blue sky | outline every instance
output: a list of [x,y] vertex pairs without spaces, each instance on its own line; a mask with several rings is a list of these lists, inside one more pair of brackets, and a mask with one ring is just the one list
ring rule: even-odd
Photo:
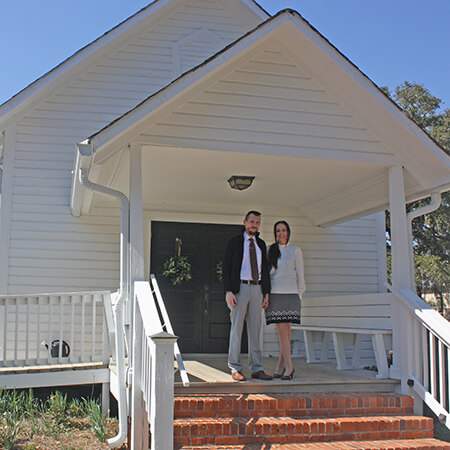
[[[387,86],[391,89],[406,80],[421,83],[443,102],[443,107],[450,109],[450,0],[332,0],[262,0],[258,3],[271,14],[286,8],[295,9],[379,86]],[[0,35],[1,48],[0,81],[0,105],[82,47],[148,4],[151,0],[18,0],[10,1],[2,0]]]

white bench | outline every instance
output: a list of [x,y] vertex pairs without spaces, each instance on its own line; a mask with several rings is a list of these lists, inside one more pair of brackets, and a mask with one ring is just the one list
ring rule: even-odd
[[[379,378],[389,378],[385,338],[392,336],[391,308],[392,294],[384,293],[382,294],[362,294],[308,298],[302,300],[301,325],[295,325],[294,329],[303,331],[307,361],[309,363],[329,362],[328,356],[329,340],[333,338],[335,356],[338,370],[345,370],[361,368],[361,344],[364,335],[371,335]],[[349,343],[352,347],[351,366],[347,362],[345,348]],[[320,341],[320,350],[317,356],[316,343]]]

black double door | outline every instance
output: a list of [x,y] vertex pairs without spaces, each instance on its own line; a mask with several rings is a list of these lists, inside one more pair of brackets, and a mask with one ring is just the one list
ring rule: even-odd
[[[228,347],[230,322],[229,317],[229,311],[224,298],[223,284],[220,278],[220,269],[228,240],[233,236],[243,232],[243,227],[234,225],[161,222],[152,222],[151,255],[151,273],[155,274],[175,333],[179,338],[178,343],[182,352],[187,353],[227,353]],[[174,287],[170,280],[162,276],[164,262],[176,253],[176,239],[181,239],[181,255],[188,257],[192,267],[192,279]],[[242,347],[246,352],[247,346],[246,331],[244,331]]]

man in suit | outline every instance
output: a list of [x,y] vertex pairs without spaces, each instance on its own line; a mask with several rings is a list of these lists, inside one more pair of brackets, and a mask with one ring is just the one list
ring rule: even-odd
[[226,301],[230,311],[231,327],[228,360],[228,365],[232,372],[232,378],[237,381],[245,381],[240,360],[241,339],[244,324],[246,320],[249,340],[249,364],[252,378],[269,380],[273,377],[265,373],[262,364],[262,354],[260,336],[262,321],[261,310],[267,308],[269,299],[270,287],[270,280],[265,241],[259,238],[258,232],[261,222],[261,214],[257,211],[249,211],[244,220],[244,230],[242,234],[234,237],[228,242],[223,265],[223,278]]

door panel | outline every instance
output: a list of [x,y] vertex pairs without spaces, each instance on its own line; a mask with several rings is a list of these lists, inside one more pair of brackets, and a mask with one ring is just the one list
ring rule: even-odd
[[[151,263],[151,270],[157,277],[161,290],[175,334],[179,337],[178,343],[182,352],[187,353],[224,353],[228,352],[229,329],[230,325],[228,308],[225,301],[222,282],[217,276],[217,264],[223,260],[227,242],[233,236],[243,232],[242,226],[229,225],[161,222],[152,222]],[[182,242],[181,254],[188,257],[192,267],[192,279],[174,287],[169,280],[162,276],[164,260],[175,255],[175,238],[180,238]],[[244,329],[242,346],[247,352],[247,335]]]

